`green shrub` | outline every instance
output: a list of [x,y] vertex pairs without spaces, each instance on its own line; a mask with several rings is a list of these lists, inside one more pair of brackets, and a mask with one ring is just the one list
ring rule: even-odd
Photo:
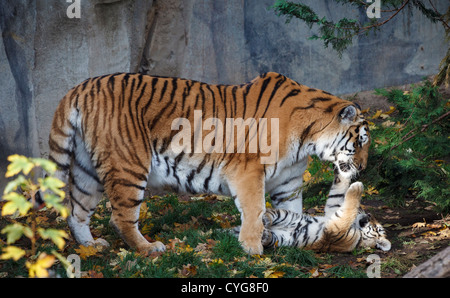
[[401,203],[407,198],[413,197],[420,198],[433,203],[438,211],[446,213],[450,212],[449,162],[450,158],[449,133],[450,124],[448,120],[449,110],[448,99],[443,98],[437,87],[432,86],[429,81],[425,81],[423,85],[414,87],[412,91],[376,89],[376,94],[386,96],[396,107],[397,112],[389,115],[385,113],[381,125],[372,125],[371,129],[372,141],[368,167],[362,177],[370,184],[379,189],[381,194],[392,199],[396,202]]

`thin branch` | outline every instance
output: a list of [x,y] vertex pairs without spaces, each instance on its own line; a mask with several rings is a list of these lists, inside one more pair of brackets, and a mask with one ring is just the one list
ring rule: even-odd
[[[406,142],[410,140],[419,134],[419,132],[417,132],[405,139],[404,138],[408,135],[416,131],[418,129],[414,129],[410,131],[402,138],[402,142],[390,148],[389,153]],[[420,132],[424,132],[429,126],[438,122],[450,115],[450,111],[447,112],[431,122],[431,123],[423,125],[421,130],[420,131]],[[381,161],[378,165],[377,168],[379,169],[386,159],[384,156]]]
[[[447,112],[431,122],[431,123],[423,125],[421,130],[420,131],[420,132],[424,132],[429,126],[436,123],[450,115],[450,111]],[[404,138],[408,135],[412,133],[418,129],[416,128],[407,133],[402,139],[402,142],[397,145],[393,147],[392,147],[390,151],[398,147],[404,143],[415,137],[415,136],[419,134],[419,132],[417,132],[405,139]]]
[[[446,26],[446,30],[449,30],[450,28],[449,24],[447,24],[447,23],[442,16],[440,16],[439,19],[443,24],[445,28]],[[441,15],[432,2],[433,1],[429,0],[429,2],[432,7],[437,14]]]
[[393,14],[387,19],[385,21],[361,28],[362,32],[361,30],[358,34],[365,33],[363,32],[367,31],[372,28],[379,27],[385,24],[395,17],[406,5],[407,4],[408,4],[410,0],[406,0],[400,8],[396,10],[397,11]]

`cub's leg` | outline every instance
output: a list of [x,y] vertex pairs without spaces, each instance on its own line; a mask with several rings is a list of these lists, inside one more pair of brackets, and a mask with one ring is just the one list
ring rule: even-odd
[[333,183],[329,192],[328,198],[326,202],[326,205],[324,209],[325,213],[325,216],[330,216],[334,214],[343,204],[346,193],[350,186],[351,182],[351,178],[346,177],[340,174],[339,170],[335,169],[335,175]]
[[112,214],[110,222],[111,225],[121,237],[127,245],[140,251],[146,252],[161,251],[165,251],[165,245],[160,242],[149,243],[142,235],[138,228],[138,222],[140,206],[143,200],[144,190],[147,183],[147,173],[137,173],[141,168],[135,166],[131,165],[125,165],[121,168],[113,168],[106,177],[105,186],[105,190],[111,203],[112,209]]
[[236,197],[235,201],[238,208],[241,213],[241,229],[239,235],[239,239],[245,251],[251,254],[263,254],[263,247],[261,241],[262,235],[264,228],[262,220],[265,211],[264,188],[264,175],[262,170],[248,170],[248,167],[246,171],[236,171],[245,174],[244,176],[233,175],[229,183],[230,188],[232,195]]
[[66,203],[70,211],[68,219],[68,225],[72,234],[78,243],[85,246],[102,246],[106,247],[110,245],[105,240],[101,238],[94,240],[90,231],[89,226],[90,219],[95,210],[98,203],[101,199],[103,190],[99,180],[90,160],[89,156],[85,150],[83,145],[80,145],[79,140],[77,135],[77,145],[74,146],[74,158],[69,173],[68,190]]
[[345,198],[341,208],[334,213],[331,217],[327,225],[331,230],[337,233],[348,230],[354,222],[358,214],[359,209],[360,205],[360,200],[364,190],[362,182],[356,182],[351,184],[345,195]]

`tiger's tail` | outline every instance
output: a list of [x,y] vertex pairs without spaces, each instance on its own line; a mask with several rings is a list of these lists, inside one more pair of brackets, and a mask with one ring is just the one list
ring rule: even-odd
[[49,146],[50,150],[49,155],[49,160],[53,162],[57,165],[57,170],[54,176],[67,184],[68,180],[68,173],[71,167],[72,161],[74,157],[75,143],[75,137],[78,125],[79,113],[76,104],[76,99],[74,100],[73,92],[69,92],[61,101],[55,112],[49,138]]

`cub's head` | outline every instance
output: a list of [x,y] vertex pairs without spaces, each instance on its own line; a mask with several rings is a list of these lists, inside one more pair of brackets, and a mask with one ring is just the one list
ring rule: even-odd
[[386,233],[384,229],[380,223],[372,216],[369,214],[362,213],[364,214],[359,214],[357,219],[355,223],[357,229],[361,230],[361,239],[358,247],[367,247],[380,249],[384,251],[389,251],[391,247],[391,243],[386,237]]
[[341,175],[348,177],[354,176],[357,173],[365,168],[367,164],[368,154],[371,141],[369,131],[368,124],[365,120],[358,105],[348,102],[348,104],[340,108],[340,110],[318,139],[317,144],[318,154],[321,159],[331,161],[335,164]]

